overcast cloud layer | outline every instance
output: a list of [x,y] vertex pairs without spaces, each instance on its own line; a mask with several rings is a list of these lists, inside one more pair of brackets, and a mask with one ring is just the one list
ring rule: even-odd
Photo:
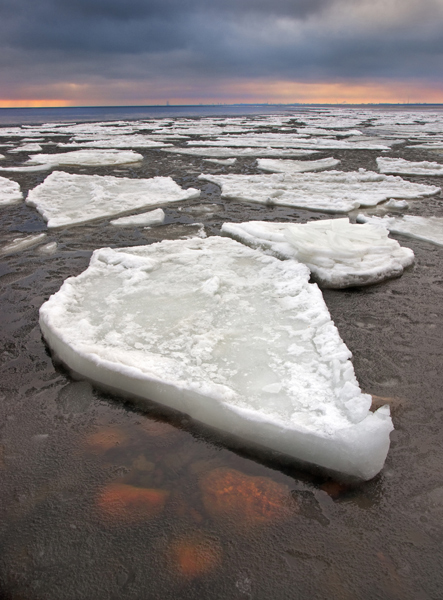
[[422,81],[424,85],[441,86],[443,58],[443,0],[116,0],[0,0],[0,70],[1,98],[17,98],[35,95],[80,97],[83,85],[85,89],[106,90],[108,85],[127,94],[127,86],[132,86],[135,101],[138,92],[148,98],[150,86],[162,85],[165,93],[177,94],[182,87],[196,97],[207,94],[210,87],[218,81],[249,81],[262,80],[320,82],[373,80],[391,82]]

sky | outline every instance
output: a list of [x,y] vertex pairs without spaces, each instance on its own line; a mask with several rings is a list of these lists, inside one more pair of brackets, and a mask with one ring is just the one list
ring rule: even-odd
[[0,0],[0,106],[67,106],[256,103],[304,103],[443,102],[443,0]]

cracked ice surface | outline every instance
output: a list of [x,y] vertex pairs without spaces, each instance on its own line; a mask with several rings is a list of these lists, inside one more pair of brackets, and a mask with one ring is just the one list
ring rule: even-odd
[[333,171],[320,173],[245,175],[215,175],[203,174],[198,177],[221,186],[222,198],[273,205],[280,205],[321,211],[342,213],[350,211],[361,206],[373,206],[390,198],[416,198],[435,194],[440,191],[438,187],[412,183],[395,176],[384,175],[362,169],[357,172],[347,172]]
[[348,218],[316,221],[304,224],[282,223],[255,221],[240,223],[223,223],[222,233],[253,248],[261,249],[267,253],[282,259],[295,259],[307,265],[315,279],[322,287],[337,288],[375,284],[387,279],[400,276],[405,268],[414,262],[414,252],[408,248],[402,248],[397,241],[389,238],[387,228],[376,226],[351,224]]
[[49,228],[59,227],[79,224],[106,217],[118,215],[134,210],[157,205],[162,205],[189,199],[196,198],[200,195],[200,191],[193,188],[185,189],[180,188],[170,177],[156,177],[149,179],[133,179],[108,176],[71,174],[56,171],[47,177],[44,182],[29,192],[26,203],[37,208],[38,211],[48,223]]
[[20,185],[16,182],[8,179],[4,177],[0,177],[0,206],[14,204],[22,200],[23,196],[20,189]]
[[427,175],[434,176],[443,175],[443,165],[436,162],[422,161],[418,162],[414,162],[399,158],[388,158],[380,157],[376,159],[380,173],[386,173],[413,175]]
[[401,217],[392,217],[388,216],[380,217],[374,216],[370,217],[360,213],[357,218],[358,222],[365,223],[369,223],[377,225],[381,225],[388,229],[390,232],[425,241],[441,246],[443,246],[443,218],[439,217],[424,217],[409,215],[405,215]]
[[188,414],[201,422],[301,460],[365,479],[371,478],[382,468],[389,446],[389,434],[392,424],[387,406],[370,413],[371,396],[361,393],[350,359],[351,353],[340,338],[317,286],[308,283],[309,273],[307,267],[295,261],[281,261],[226,238],[211,237],[206,239],[174,240],[145,246],[117,249],[106,248],[95,251],[88,269],[77,277],[69,279],[40,309],[40,325],[47,342],[59,358],[75,372],[120,392],[155,401]]
[[333,158],[325,158],[320,160],[312,161],[282,160],[272,159],[258,159],[257,162],[260,169],[267,171],[285,173],[289,174],[324,170],[335,166],[339,164],[341,161]]

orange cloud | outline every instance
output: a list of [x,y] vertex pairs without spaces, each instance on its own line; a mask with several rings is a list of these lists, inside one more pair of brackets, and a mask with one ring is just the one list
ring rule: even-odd
[[0,99],[0,108],[26,108],[49,107],[62,107],[71,106],[72,104],[70,100],[54,99],[49,100],[47,99],[32,100],[28,99],[24,100],[19,99],[11,100]]

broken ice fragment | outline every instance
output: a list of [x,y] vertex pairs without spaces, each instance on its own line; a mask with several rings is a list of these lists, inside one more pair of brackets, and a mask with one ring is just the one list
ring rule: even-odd
[[[104,248],[96,251],[87,270],[77,277],[69,279],[40,309],[40,325],[45,338],[56,355],[73,371],[115,391],[166,405],[189,415],[200,422],[301,460],[365,479],[371,478],[382,468],[388,449],[392,423],[387,411],[370,412],[371,397],[361,393],[350,360],[351,354],[335,328],[318,287],[308,283],[309,271],[305,265],[292,260],[282,261],[227,238],[210,237],[170,241],[145,246],[117,249]],[[303,351],[290,354],[289,349],[295,344]],[[271,384],[273,393],[265,390]]]

